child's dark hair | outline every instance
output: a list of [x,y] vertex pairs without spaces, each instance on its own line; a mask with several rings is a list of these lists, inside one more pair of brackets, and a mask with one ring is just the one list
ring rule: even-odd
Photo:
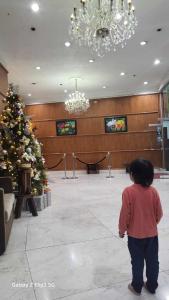
[[132,176],[134,181],[136,184],[140,184],[144,187],[148,187],[152,184],[154,176],[154,168],[151,162],[147,160],[141,159],[137,159],[133,161],[132,161],[129,167],[129,172]]

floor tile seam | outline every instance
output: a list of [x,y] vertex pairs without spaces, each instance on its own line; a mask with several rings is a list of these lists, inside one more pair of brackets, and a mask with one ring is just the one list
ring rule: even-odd
[[[87,212],[92,216],[93,216],[102,223],[94,213],[90,211],[90,208],[87,208],[86,211]],[[33,226],[36,224],[40,224],[42,223],[38,222],[38,220],[37,218],[37,222],[35,222],[31,223],[31,219],[27,224],[28,227]],[[42,224],[49,224],[53,224],[54,222],[50,220],[46,221],[45,220]],[[105,217],[109,217],[111,215],[105,215]],[[58,221],[60,220],[56,218],[55,220]],[[103,223],[102,225],[107,228]]]
[[[114,217],[118,217],[117,216],[119,217],[119,213],[114,213],[110,214],[106,214],[102,217],[112,217],[110,216]],[[98,216],[96,216],[95,213],[92,212],[92,208],[88,208],[88,210],[98,218],[100,217]]]
[[[84,294],[90,292],[99,290],[104,289],[111,289],[116,286],[122,283],[126,283],[124,282],[128,283],[129,281],[129,279],[124,279],[126,280],[119,281],[115,283],[110,285],[111,284],[107,285],[102,285],[98,287],[92,288],[87,289],[81,292],[77,292],[77,293],[67,295],[59,298],[54,298],[50,300],[57,300],[66,299],[66,298],[75,296]],[[126,285],[127,287],[127,284]]]
[[3,257],[10,256],[8,255],[13,255],[19,253],[24,253],[25,255],[26,251],[27,250],[13,250],[15,251],[8,252],[3,254],[1,257],[3,260]]
[[[113,284],[109,285],[105,285],[95,288],[88,289],[82,292],[78,293],[72,294],[58,298],[52,299],[53,300],[58,300],[65,299],[72,296],[72,297],[75,296],[84,294],[89,292],[94,291],[100,290],[106,288],[104,289],[108,288],[106,289],[112,289],[112,288],[117,286],[122,283],[125,283],[126,281],[126,287],[128,282],[129,282],[129,279],[125,279],[123,280],[122,280]],[[162,273],[166,273],[164,272],[159,272],[159,274]]]
[[[26,252],[26,258],[27,262],[30,275],[31,281],[32,283],[34,283],[32,275],[30,266],[29,261],[27,254]],[[37,295],[36,297],[36,292],[34,284],[33,285],[33,288],[35,299],[38,300]]]
[[111,233],[111,236],[113,234],[111,230],[105,225],[104,225],[100,219],[92,212],[90,212],[92,216],[93,215],[103,227]]
[[[45,221],[43,222],[39,223],[41,222],[37,223],[32,223],[27,225],[28,227],[28,231],[30,227],[36,225],[43,225],[47,224],[45,225],[50,224],[52,225],[56,223],[52,221],[47,222]],[[110,229],[105,225],[103,224],[101,220],[99,220],[99,218],[94,215],[92,216],[96,218],[94,219],[98,219],[96,220],[100,222],[98,223],[101,223],[102,227],[103,226],[112,233]]]
[[27,225],[26,235],[25,246],[25,252],[26,250],[27,244],[28,232],[28,223]]
[[112,236],[106,236],[104,237],[95,239],[82,241],[73,242],[73,241],[69,243],[56,244],[44,247],[30,249],[26,249],[26,252],[35,251],[37,250],[50,248],[55,247],[60,247],[64,246],[75,245],[87,243],[91,243],[95,241],[99,241],[103,240],[108,239],[112,240]]

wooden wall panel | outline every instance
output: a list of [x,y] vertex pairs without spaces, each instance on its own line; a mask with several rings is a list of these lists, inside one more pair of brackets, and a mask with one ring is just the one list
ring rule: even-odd
[[4,105],[4,103],[2,101],[4,97],[0,94],[0,115],[3,109]]
[[151,132],[138,132],[130,134],[128,133],[114,134],[92,135],[88,135],[72,137],[73,136],[67,137],[43,138],[40,138],[40,140],[43,144],[45,153],[63,153],[63,148],[66,149],[65,153],[80,152],[88,152],[101,151],[124,150],[128,150],[147,149],[158,146],[156,144],[156,137],[155,133],[150,131]]
[[[97,103],[93,103],[96,101],[90,101],[91,105],[87,112],[80,116],[80,118],[89,117],[108,116],[116,114],[116,115],[127,114],[132,114],[130,113],[138,114],[144,112],[150,112],[159,111],[159,102],[158,104],[159,95],[156,94],[152,95],[146,95],[114,98],[108,99],[103,99],[97,100]],[[77,115],[70,115],[65,111],[64,107],[64,103],[51,103],[53,104],[33,105],[28,105],[26,109],[28,115],[31,115],[33,120],[47,120],[51,119],[56,120],[56,119],[73,118],[77,118]]]
[[43,122],[33,122],[33,126],[36,127],[36,133],[37,137],[57,136],[56,135],[56,121],[45,121]]
[[[103,134],[105,133],[104,122],[104,117],[93,117],[89,118],[82,118],[77,119],[77,134],[80,135],[96,135]],[[129,132],[134,131],[139,131],[150,130],[149,124],[156,124],[159,117],[159,113],[147,113],[149,114],[127,115],[128,129]],[[38,127],[37,128],[37,132],[36,133],[38,137],[45,137],[51,136],[55,137],[56,135],[56,120],[50,120],[48,121],[34,121],[34,126]]]
[[[142,158],[146,159],[151,160],[153,164],[157,167],[161,167],[161,151],[159,150],[147,150],[145,151],[128,151],[121,152],[123,151],[112,152],[110,162],[112,166],[112,169],[124,168],[125,166],[124,164],[129,162],[137,158]],[[94,152],[96,153],[76,153],[77,157],[81,160],[87,163],[95,163],[106,156],[106,152],[102,152],[98,153]],[[49,169],[57,164],[63,156],[62,154],[54,154],[52,155],[45,155],[46,165]],[[71,155],[67,155],[66,161],[68,170],[72,170],[72,157]],[[99,166],[103,169],[108,169],[108,164],[109,164],[107,159],[105,159]],[[86,169],[86,165],[83,164],[78,161],[76,163],[77,169],[81,170],[82,169]],[[63,170],[64,167],[63,162],[56,168],[58,169],[52,168],[52,170]]]
[[103,117],[99,117],[101,118],[88,118],[78,119],[77,121],[77,125],[78,135],[82,135],[89,134],[93,135],[98,134],[103,134],[104,132],[104,122]]
[[[113,168],[119,168],[124,167],[124,163],[128,162],[137,157],[141,156],[152,160],[155,166],[162,166],[162,156],[160,148],[156,141],[156,130],[148,125],[157,123],[160,116],[159,111],[159,95],[145,95],[143,96],[136,96],[98,100],[91,102],[91,106],[85,114],[73,116],[64,111],[64,103],[26,106],[26,113],[33,116],[33,122],[37,129],[36,133],[43,145],[43,149],[46,159],[47,167],[55,166],[64,153],[68,153],[67,160],[68,169],[72,169],[72,158],[71,153],[74,152],[83,160],[87,162],[95,162],[102,158],[108,151],[112,151],[112,160]],[[104,126],[104,117],[113,115],[127,115],[128,125],[128,133],[106,134]],[[77,120],[77,136],[56,137],[56,120],[62,119],[71,118]],[[86,166],[78,162],[76,167],[83,170]],[[101,166],[103,168],[107,167],[105,160]],[[63,169],[63,164],[57,167]]]
[[0,64],[0,114],[2,110],[4,106],[4,105],[2,101],[2,100],[4,97],[7,91],[8,87],[8,77],[7,79],[8,73],[6,69],[5,69],[1,63]]

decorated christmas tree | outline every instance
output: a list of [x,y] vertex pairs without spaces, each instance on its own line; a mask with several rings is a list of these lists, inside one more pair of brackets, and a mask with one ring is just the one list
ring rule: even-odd
[[0,166],[1,172],[6,172],[4,173],[12,176],[14,184],[17,185],[18,176],[18,172],[19,168],[25,164],[30,164],[32,172],[31,178],[32,186],[32,193],[36,195],[42,194],[44,189],[47,185],[47,181],[44,164],[44,159],[41,153],[41,145],[38,141],[33,132],[32,126],[31,122],[24,112],[24,105],[21,99],[18,95],[14,88],[10,86],[6,97],[4,100],[5,106],[3,111],[0,117]]

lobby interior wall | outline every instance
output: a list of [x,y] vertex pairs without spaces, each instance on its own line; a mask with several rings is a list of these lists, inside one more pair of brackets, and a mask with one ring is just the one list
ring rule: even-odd
[[[112,169],[124,168],[125,164],[136,158],[141,157],[151,160],[157,168],[162,166],[162,157],[161,146],[157,143],[156,128],[148,125],[157,123],[160,116],[159,94],[153,94],[151,95],[129,96],[128,97],[114,98],[94,100],[90,101],[91,105],[89,109],[86,113],[79,115],[70,115],[64,108],[64,103],[56,103],[37,105],[28,105],[25,112],[30,116],[32,116],[33,124],[37,128],[36,135],[43,144],[43,150],[47,165],[49,168],[57,164],[57,163],[63,155],[63,153],[67,153],[67,164],[68,170],[72,168],[72,155],[73,151],[82,161],[89,163],[94,163],[104,157],[108,151],[112,153],[111,158]],[[127,115],[128,131],[123,133],[105,133],[104,118],[118,115]],[[56,120],[75,119],[77,122],[77,135],[73,136],[56,136]],[[77,169],[86,169],[85,165],[77,161]],[[108,168],[106,160],[100,164],[102,169]],[[64,168],[63,163],[56,170],[60,170]]]

